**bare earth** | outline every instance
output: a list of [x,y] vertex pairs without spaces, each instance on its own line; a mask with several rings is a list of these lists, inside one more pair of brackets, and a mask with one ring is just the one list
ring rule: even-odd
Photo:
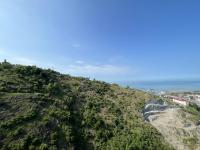
[[149,117],[151,119],[150,123],[162,133],[168,143],[169,142],[175,149],[180,150],[200,150],[200,127],[196,126],[195,126],[193,122],[186,119],[187,117],[182,114],[179,108],[172,108],[164,110],[164,113],[153,115]]

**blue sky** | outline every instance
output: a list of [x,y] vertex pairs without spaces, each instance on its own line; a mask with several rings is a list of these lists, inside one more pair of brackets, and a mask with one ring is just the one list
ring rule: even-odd
[[6,59],[11,62],[29,65],[37,65],[41,67],[54,69],[63,73],[79,76],[84,76],[101,80],[111,81],[140,80],[180,79],[196,79],[200,77],[200,58],[200,1],[196,0],[119,0],[35,0],[6,0],[0,2],[0,60]]

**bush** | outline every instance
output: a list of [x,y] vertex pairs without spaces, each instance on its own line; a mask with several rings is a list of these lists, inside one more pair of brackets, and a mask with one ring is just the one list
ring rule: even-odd
[[43,143],[42,143],[39,148],[39,150],[48,150],[48,148],[47,144]]

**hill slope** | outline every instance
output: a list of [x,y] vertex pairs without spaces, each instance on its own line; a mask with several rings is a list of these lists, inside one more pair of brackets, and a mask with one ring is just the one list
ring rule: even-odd
[[0,149],[39,149],[43,150],[48,149],[54,150],[59,149],[112,149],[110,150],[124,149],[128,150],[135,149],[171,149],[164,141],[160,133],[150,125],[144,122],[139,112],[144,105],[145,100],[151,98],[152,96],[141,91],[126,88],[122,88],[116,85],[113,85],[98,81],[92,81],[86,78],[72,77],[68,75],[64,75],[51,70],[45,70],[32,66],[12,65],[6,62],[0,63]]

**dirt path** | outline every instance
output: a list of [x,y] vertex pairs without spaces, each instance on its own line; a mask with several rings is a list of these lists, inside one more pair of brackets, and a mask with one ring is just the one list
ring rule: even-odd
[[149,122],[162,133],[166,140],[167,141],[174,146],[175,149],[180,150],[200,150],[200,140],[200,131],[199,127],[196,127],[193,122],[190,121],[185,119],[186,118],[181,115],[179,108],[169,108],[171,109],[167,109],[160,114],[156,114],[149,117],[151,121]]

